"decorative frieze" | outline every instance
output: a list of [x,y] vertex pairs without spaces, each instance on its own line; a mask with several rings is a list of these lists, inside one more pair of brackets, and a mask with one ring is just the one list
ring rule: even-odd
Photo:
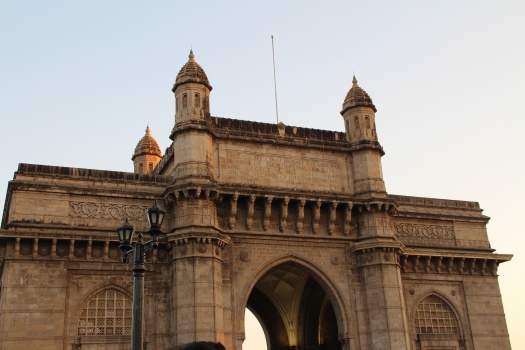
[[125,220],[127,218],[131,220],[142,221],[146,220],[145,212],[148,207],[142,206],[125,205],[115,204],[104,204],[85,202],[79,202],[71,201],[69,204],[69,211],[68,213],[69,217],[80,218],[109,219]]
[[169,251],[172,259],[182,258],[193,254],[194,255],[210,257],[216,256],[220,258],[221,252],[229,242],[229,238],[220,234],[217,236],[200,237],[188,236],[171,240],[168,244],[166,254],[161,250],[157,256],[160,260],[164,260],[164,254],[167,257]]
[[444,239],[453,240],[455,239],[455,235],[453,226],[427,225],[407,223],[394,223],[395,233],[399,236],[421,238]]

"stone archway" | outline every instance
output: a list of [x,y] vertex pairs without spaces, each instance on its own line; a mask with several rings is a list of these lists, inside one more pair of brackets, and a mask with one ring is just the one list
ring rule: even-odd
[[343,349],[338,339],[339,334],[336,314],[329,295],[304,266],[291,261],[282,263],[270,269],[259,278],[252,290],[247,301],[247,307],[257,314],[259,320],[267,330],[268,350],[274,350],[295,349],[300,350],[335,349]]

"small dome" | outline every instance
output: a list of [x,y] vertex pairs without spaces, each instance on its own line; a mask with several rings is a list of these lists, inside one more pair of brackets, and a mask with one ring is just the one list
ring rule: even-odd
[[172,90],[174,93],[178,86],[188,83],[199,83],[203,84],[212,90],[205,72],[202,68],[194,59],[194,55],[192,49],[189,55],[189,59],[187,63],[182,67],[177,76],[176,81]]
[[149,125],[146,130],[146,134],[138,143],[135,149],[135,151],[132,157],[132,161],[136,157],[144,154],[155,155],[162,158],[162,154],[158,144],[155,139],[151,135]]
[[354,76],[352,81],[353,85],[347,94],[343,104],[343,109],[341,113],[342,114],[348,109],[355,107],[362,106],[373,108],[374,112],[377,112],[376,108],[373,103],[370,97],[357,83],[355,76]]

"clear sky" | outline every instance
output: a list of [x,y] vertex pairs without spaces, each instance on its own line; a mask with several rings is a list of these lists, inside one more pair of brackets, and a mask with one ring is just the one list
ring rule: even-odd
[[213,116],[275,123],[271,38],[274,34],[280,120],[286,124],[320,129],[343,130],[341,106],[355,72],[360,85],[370,94],[377,108],[376,121],[379,139],[385,150],[383,170],[388,193],[395,194],[479,201],[485,215],[492,217],[488,227],[492,247],[500,253],[515,254],[513,260],[500,266],[500,283],[513,349],[525,349],[523,326],[525,274],[524,238],[525,158],[525,1],[502,1],[240,1],[49,1],[0,0],[0,104],[2,165],[0,169],[0,197],[4,198],[6,186],[19,162],[124,171],[133,171],[131,156],[148,123],[163,152],[171,142],[168,137],[174,123],[174,100],[171,88],[179,69],[186,61],[191,47],[213,86],[210,103]]

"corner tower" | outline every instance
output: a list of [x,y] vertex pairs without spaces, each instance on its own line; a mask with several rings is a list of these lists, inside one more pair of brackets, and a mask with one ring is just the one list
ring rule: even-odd
[[348,142],[352,145],[352,152],[354,175],[354,183],[356,195],[362,197],[386,197],[386,191],[382,172],[381,157],[385,154],[378,141],[375,123],[375,112],[377,111],[370,97],[357,83],[355,76],[352,81],[353,85],[346,96],[341,113],[344,119],[347,138]]
[[177,76],[176,81],[172,89],[175,95],[175,127],[182,126],[192,121],[204,120],[205,116],[209,114],[209,98],[212,88],[204,71],[200,65],[195,61],[192,49],[189,55],[189,60],[180,70]]
[[173,151],[175,155],[174,170],[175,182],[191,182],[203,184],[214,178],[212,162],[213,144],[212,136],[209,130],[210,125],[209,98],[212,88],[203,69],[195,60],[194,53],[190,50],[189,59],[179,72],[172,90],[175,96],[175,124],[170,137],[173,141]]
[[162,153],[157,142],[151,135],[149,126],[147,126],[146,133],[142,139],[138,143],[135,149],[132,159],[134,163],[134,173],[147,174],[151,173],[161,159],[162,157]]

